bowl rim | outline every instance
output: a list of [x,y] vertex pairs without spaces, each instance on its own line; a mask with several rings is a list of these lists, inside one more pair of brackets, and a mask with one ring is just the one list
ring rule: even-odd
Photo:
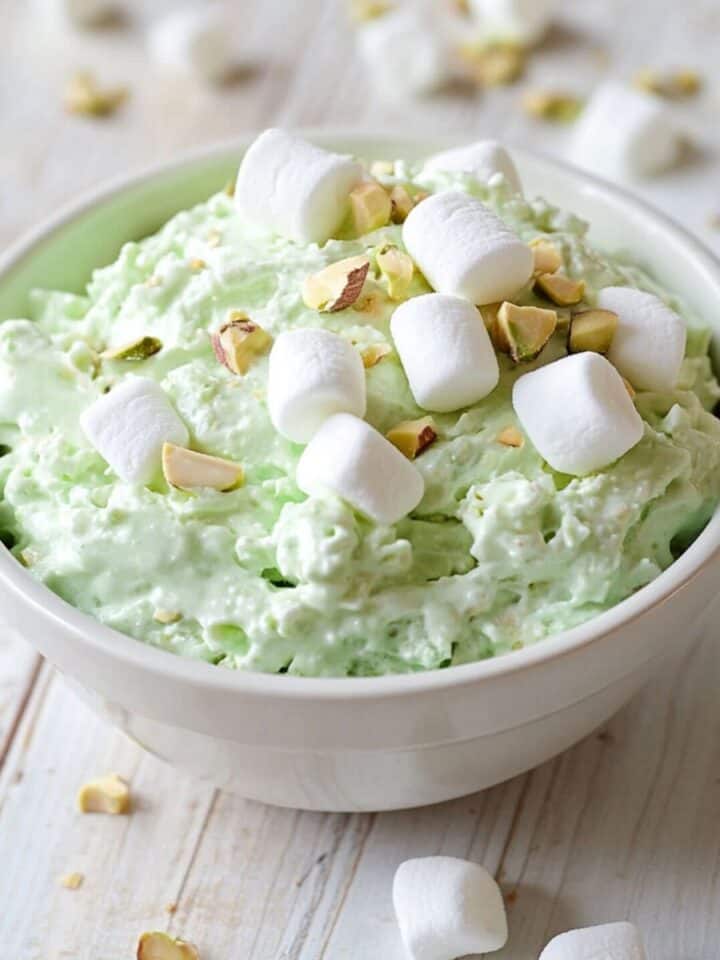
[[[666,602],[700,575],[702,567],[720,559],[720,506],[692,545],[663,572],[628,598],[583,623],[547,637],[523,649],[484,660],[418,672],[365,677],[304,677],[225,669],[151,645],[105,625],[60,598],[23,568],[7,549],[0,550],[0,584],[33,608],[34,612],[101,653],[160,677],[235,694],[272,696],[290,699],[337,700],[351,698],[369,699],[412,695],[487,681],[549,663],[609,635]],[[258,133],[253,131],[187,151],[172,160],[156,163],[113,178],[93,187],[12,243],[0,257],[0,279],[27,258],[39,244],[52,240],[53,235],[93,209],[148,181],[208,161],[218,160],[225,154],[241,153]],[[595,192],[625,204],[666,231],[672,232],[715,278],[720,290],[720,260],[696,237],[666,214],[626,189],[541,152],[511,145],[514,153],[533,162],[560,170],[577,182],[593,187]],[[386,131],[366,131],[349,128],[301,127],[294,132],[331,148],[340,141],[356,144],[360,154],[364,145],[386,143],[394,149],[411,148],[422,151],[432,141],[432,151],[467,142],[465,137],[454,135],[421,137]]]

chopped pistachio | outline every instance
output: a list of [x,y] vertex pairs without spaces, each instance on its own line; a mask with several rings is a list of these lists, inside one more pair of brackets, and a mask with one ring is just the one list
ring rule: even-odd
[[463,45],[460,49],[460,55],[471,78],[481,85],[491,87],[511,84],[518,80],[524,72],[527,61],[527,51],[522,45],[508,41],[495,41],[481,44],[473,43]]
[[254,362],[268,350],[272,342],[272,338],[262,327],[250,320],[243,311],[232,311],[229,320],[215,333],[211,335],[211,342],[216,357],[227,369],[238,375],[246,374]]
[[81,813],[104,813],[113,815],[126,814],[130,808],[130,791],[127,783],[117,774],[110,774],[103,777],[89,781],[82,785],[77,795],[77,806]]
[[391,216],[392,222],[398,224],[403,223],[409,214],[415,204],[413,198],[407,189],[402,184],[396,184],[391,188],[390,193],[391,207],[392,205]]
[[432,416],[427,416],[413,421],[403,421],[387,432],[386,438],[410,460],[414,459],[436,440],[438,434]]
[[162,341],[155,337],[146,335],[117,347],[107,349],[100,355],[103,360],[126,360],[130,361],[147,359],[162,350],[163,346]]
[[371,314],[376,311],[384,300],[376,291],[370,291],[361,295],[352,306],[353,311],[362,313]]
[[361,355],[363,363],[365,369],[369,369],[378,364],[381,360],[393,351],[389,344],[379,343],[375,343],[364,347],[361,351]]
[[541,274],[536,277],[535,283],[537,288],[555,304],[563,307],[575,305],[581,301],[585,292],[585,280],[575,280],[559,273],[552,274]]
[[21,564],[27,568],[34,566],[40,558],[40,556],[37,551],[33,550],[32,548],[26,547],[19,552],[19,557]]
[[153,614],[153,620],[161,624],[166,625],[176,623],[182,619],[182,615],[181,612],[162,609],[156,609]]
[[351,0],[350,5],[350,14],[353,21],[357,23],[363,23],[383,16],[389,12],[392,8],[392,3],[387,0]]
[[235,196],[236,188],[236,178],[233,178],[226,183],[223,191],[227,196],[231,198]]
[[533,257],[533,271],[535,275],[543,273],[553,274],[562,266],[563,262],[562,254],[552,242],[542,237],[538,237],[531,241],[529,245],[532,251]]
[[683,69],[673,72],[665,73],[645,67],[635,75],[633,82],[636,87],[648,93],[668,99],[681,99],[697,95],[702,87],[702,78],[698,72],[690,69]]
[[482,305],[479,308],[483,321],[496,350],[505,353],[509,353],[509,345],[503,335],[499,327],[497,318],[498,312],[501,306],[501,302],[495,302],[490,304]]
[[82,885],[84,878],[84,874],[77,872],[72,872],[74,873],[65,874],[60,877],[60,883],[64,888],[74,890],[78,889]]
[[200,960],[200,955],[197,949],[192,943],[171,937],[166,933],[158,931],[144,932],[140,937],[137,945],[136,960]]
[[532,117],[546,121],[560,123],[571,123],[575,121],[581,112],[583,104],[582,100],[573,95],[561,92],[535,89],[526,92],[522,102],[525,112]]
[[518,306],[506,301],[499,308],[497,316],[497,325],[500,341],[508,343],[508,352],[515,363],[536,359],[555,331],[557,324],[557,315],[555,311],[532,306]]
[[378,248],[375,257],[377,265],[383,277],[387,280],[389,297],[393,300],[403,299],[407,295],[414,273],[414,263],[411,257],[393,244],[385,244]]
[[385,189],[376,181],[364,181],[354,188],[349,194],[349,198],[353,229],[356,235],[361,236],[385,226],[390,220],[392,209],[392,202]]
[[324,312],[335,312],[351,306],[359,297],[369,270],[370,260],[365,254],[341,260],[306,278],[303,285],[302,295],[305,306]]
[[244,481],[244,471],[240,465],[228,460],[197,452],[166,442],[162,450],[162,465],[165,478],[170,485],[185,490],[191,490],[199,488],[211,488],[221,492],[228,492],[241,486]]
[[382,177],[390,177],[394,175],[395,166],[394,162],[381,160],[382,161],[374,161],[370,167],[370,173],[374,178],[378,179]]
[[606,354],[610,348],[619,320],[618,315],[612,311],[601,309],[591,309],[575,313],[572,317],[568,337],[568,349],[570,353],[589,351]]
[[194,258],[190,260],[188,265],[190,270],[194,272],[198,272],[203,270],[207,268],[207,262],[201,258]]
[[524,437],[517,427],[513,426],[509,426],[501,431],[496,438],[498,443],[509,447],[518,448],[522,447],[524,443]]
[[207,236],[206,241],[209,247],[214,248],[219,246],[222,240],[222,235],[218,230],[214,229],[209,232]]
[[102,89],[98,85],[93,74],[86,72],[78,72],[71,79],[66,88],[65,95],[65,105],[68,112],[75,114],[94,117],[107,117],[114,113],[128,97],[128,90],[124,87],[109,89]]

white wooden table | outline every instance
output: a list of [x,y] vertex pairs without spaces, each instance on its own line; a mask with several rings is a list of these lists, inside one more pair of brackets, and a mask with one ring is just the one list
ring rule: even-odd
[[[477,859],[494,871],[508,895],[511,938],[498,960],[532,960],[550,935],[573,926],[629,917],[643,927],[652,960],[716,960],[720,955],[720,648],[710,635],[688,656],[674,658],[648,688],[603,731],[542,768],[483,794],[415,812],[366,816],[323,815],[264,808],[187,780],[93,718],[20,636],[0,636],[0,955],[6,960],[119,960],[132,957],[138,933],[163,928],[197,942],[206,960],[394,960],[402,955],[392,916],[390,885],[395,865],[408,856],[442,852]],[[447,96],[401,108],[368,95],[340,0],[244,3],[243,33],[259,64],[248,82],[215,92],[158,73],[147,63],[138,38],[143,20],[170,4],[162,0],[135,4],[130,25],[91,35],[64,35],[31,15],[32,3],[0,0],[4,48],[0,63],[0,243],[5,243],[90,185],[139,165],[174,155],[183,148],[270,124],[333,125],[498,135],[562,154],[566,133],[532,124],[520,116],[517,88],[474,97]],[[703,98],[681,110],[701,147],[685,168],[640,189],[720,251],[720,235],[706,226],[710,212],[720,209],[720,4],[715,0],[585,0],[569,3],[564,25],[532,63],[529,80],[584,92],[606,72],[625,77],[642,64],[692,66],[705,72],[710,87]],[[102,80],[130,83],[133,97],[124,110],[104,123],[65,116],[59,94],[67,75],[81,67],[95,68]],[[82,817],[73,810],[74,791],[84,778],[115,769],[130,779],[137,802],[130,817]],[[86,878],[78,891],[60,887],[59,875],[77,870]]]

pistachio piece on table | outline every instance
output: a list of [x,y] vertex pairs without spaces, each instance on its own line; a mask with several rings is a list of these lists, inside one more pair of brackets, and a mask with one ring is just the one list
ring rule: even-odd
[[606,354],[610,348],[619,320],[618,315],[613,311],[602,309],[591,309],[574,313],[571,319],[568,338],[568,349],[570,353],[589,351]]
[[500,343],[507,344],[507,351],[515,363],[533,360],[538,356],[557,328],[557,316],[556,311],[532,306],[518,306],[506,301],[500,307],[497,314],[497,338]]
[[386,190],[377,181],[365,181],[357,185],[349,194],[349,200],[354,233],[359,237],[387,225],[390,220],[392,209],[392,202]]
[[520,78],[525,71],[527,60],[527,50],[522,45],[508,41],[495,41],[479,44],[475,43],[465,44],[460,49],[460,56],[471,79],[483,86],[492,87],[512,84]]
[[389,297],[394,300],[399,300],[404,298],[408,291],[413,278],[414,268],[414,262],[410,256],[393,244],[385,244],[378,248],[375,259],[382,276],[387,280]]
[[244,375],[258,358],[268,350],[272,342],[272,338],[262,327],[255,323],[242,311],[233,311],[230,316],[230,320],[222,326],[211,337],[212,346],[216,357],[225,367],[235,374]]
[[558,123],[572,123],[577,119],[582,110],[583,104],[579,97],[562,92],[538,89],[534,89],[527,92],[523,98],[522,105],[527,114],[537,119]]
[[71,79],[66,88],[65,95],[65,106],[68,112],[75,114],[94,117],[107,117],[114,113],[128,97],[128,89],[123,87],[111,89],[101,89],[92,74],[88,72],[78,72]]
[[412,421],[403,421],[388,431],[386,438],[410,460],[414,459],[436,440],[437,434],[435,423],[431,415]]
[[139,938],[136,955],[137,960],[200,960],[200,955],[196,947],[191,943],[180,939],[176,939],[161,931],[144,932]]
[[64,888],[72,890],[78,889],[82,885],[84,878],[84,874],[77,872],[74,872],[66,874],[60,876],[60,883]]
[[351,306],[359,297],[369,270],[370,262],[366,255],[359,255],[335,262],[322,270],[306,278],[303,284],[302,295],[305,305],[321,312],[335,312]]
[[533,269],[534,275],[545,274],[553,274],[562,266],[563,262],[562,254],[552,242],[542,237],[537,237],[529,243],[533,256]]
[[505,446],[516,448],[522,447],[524,443],[524,437],[517,427],[513,426],[509,426],[501,431],[496,438],[497,442]]
[[155,337],[146,335],[117,347],[107,349],[100,355],[103,360],[126,360],[131,361],[147,359],[162,350],[163,346],[162,341]]
[[536,287],[555,304],[562,307],[575,305],[581,301],[585,293],[585,280],[576,280],[558,273],[537,275],[535,282]]
[[162,451],[162,465],[165,478],[170,485],[185,490],[192,490],[200,488],[210,488],[222,492],[228,492],[241,486],[244,481],[244,471],[240,465],[224,459],[201,453],[170,443],[164,443]]
[[77,806],[81,813],[102,813],[114,815],[126,814],[130,808],[130,793],[128,784],[117,774],[112,774],[90,781],[82,785],[77,795]]

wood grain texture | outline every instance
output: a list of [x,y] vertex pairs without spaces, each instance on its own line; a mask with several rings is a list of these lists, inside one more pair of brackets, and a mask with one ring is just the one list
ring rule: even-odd
[[[0,638],[0,950],[12,960],[113,960],[131,956],[140,931],[160,927],[199,943],[204,960],[365,960],[399,960],[402,954],[389,899],[393,872],[406,857],[443,852],[482,861],[497,875],[507,895],[512,938],[498,960],[532,960],[550,936],[568,926],[629,917],[641,924],[654,960],[717,960],[720,937],[720,837],[716,824],[720,805],[720,653],[712,636],[689,655],[678,656],[609,727],[550,764],[480,795],[431,808],[376,816],[327,815],[270,809],[187,780],[97,720],[36,657],[25,640],[11,633]],[[243,43],[254,68],[245,81],[215,92],[187,78],[164,75],[147,61],[141,42],[143,24],[173,4],[168,0],[129,3],[129,22],[121,29],[88,34],[61,31],[31,3],[0,0],[5,47],[0,63],[0,244],[6,243],[91,185],[144,164],[171,157],[186,148],[273,123],[497,136],[564,155],[569,131],[527,121],[518,108],[521,87],[481,95],[441,95],[422,102],[399,105],[368,86],[341,0],[304,0],[303,4],[237,2]],[[566,2],[562,22],[530,65],[527,85],[551,85],[583,94],[606,75],[629,77],[640,65],[689,66],[704,71],[711,82],[705,96],[679,111],[679,121],[691,130],[699,147],[680,170],[636,188],[720,249],[720,235],[706,228],[707,214],[720,205],[717,154],[720,149],[720,10],[716,0],[627,4],[624,0]],[[125,108],[109,121],[95,122],[67,116],[61,106],[61,86],[76,69],[93,68],[104,83],[129,83],[133,95]],[[130,778],[136,805],[129,817],[82,816],[74,810],[74,794],[81,781],[112,769]],[[76,870],[86,878],[75,892],[60,887],[58,876]]]

